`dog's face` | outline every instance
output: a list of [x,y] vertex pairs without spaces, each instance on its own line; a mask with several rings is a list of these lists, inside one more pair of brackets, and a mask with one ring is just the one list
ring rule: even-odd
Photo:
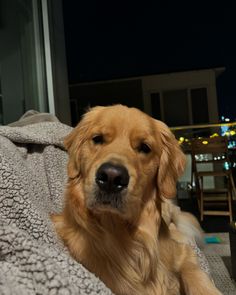
[[136,109],[119,105],[107,107],[96,107],[91,109],[73,131],[65,140],[65,146],[69,152],[68,174],[70,179],[76,180],[77,185],[81,186],[83,194],[79,196],[80,200],[87,209],[97,214],[104,212],[118,214],[124,218],[130,219],[134,219],[149,198],[154,194],[159,198],[169,198],[175,196],[175,188],[177,179],[184,169],[185,158],[178,145],[173,135],[165,124],[150,117]]

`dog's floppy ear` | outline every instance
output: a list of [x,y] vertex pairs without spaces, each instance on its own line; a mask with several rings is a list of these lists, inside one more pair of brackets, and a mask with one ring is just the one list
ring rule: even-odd
[[64,141],[64,145],[69,155],[69,160],[67,168],[69,178],[73,179],[80,176],[80,166],[79,162],[80,158],[80,149],[83,141],[83,137],[81,133],[81,125],[83,125],[82,120],[73,130],[70,134],[65,137]]
[[167,125],[160,121],[155,120],[157,131],[160,135],[161,139],[161,154],[158,174],[157,179],[157,184],[159,192],[161,197],[168,198],[172,198],[176,196],[176,183],[178,179],[184,171],[186,160],[186,158],[179,145],[179,144],[174,135],[170,130]]
[[68,170],[68,174],[69,178],[73,179],[80,176],[80,166],[81,148],[83,144],[88,138],[88,133],[91,127],[94,123],[94,117],[100,110],[104,109],[104,107],[96,106],[98,107],[89,108],[85,114],[84,114],[82,119],[69,135],[66,136],[64,140],[64,146],[66,150],[67,150],[69,155]]

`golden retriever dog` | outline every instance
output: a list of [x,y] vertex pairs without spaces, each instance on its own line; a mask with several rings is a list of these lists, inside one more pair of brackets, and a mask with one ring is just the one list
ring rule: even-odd
[[65,207],[62,213],[51,216],[57,232],[68,248],[72,256],[89,270],[94,273],[117,295],[178,295],[182,294],[191,295],[217,295],[221,294],[214,286],[208,276],[199,267],[196,255],[193,250],[184,239],[182,234],[178,234],[178,226],[170,226],[173,222],[172,215],[181,216],[181,212],[169,201],[164,201],[176,196],[176,181],[183,171],[185,164],[185,158],[174,136],[165,124],[150,117],[137,109],[119,105],[106,107],[95,107],[88,112],[77,126],[67,137],[64,142],[69,154],[68,173],[68,183],[66,191]]

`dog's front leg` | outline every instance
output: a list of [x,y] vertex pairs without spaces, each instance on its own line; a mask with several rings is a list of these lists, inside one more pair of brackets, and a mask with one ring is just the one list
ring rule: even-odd
[[209,277],[205,272],[201,270],[197,260],[196,255],[190,246],[186,245],[182,245],[182,251],[181,259],[181,263],[179,267],[180,276],[185,294],[190,295],[222,295],[222,293],[215,287],[213,283]]

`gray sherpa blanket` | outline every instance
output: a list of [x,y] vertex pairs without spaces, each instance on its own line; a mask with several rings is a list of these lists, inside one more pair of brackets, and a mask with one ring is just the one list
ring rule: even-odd
[[[74,261],[57,238],[48,214],[61,210],[63,204],[63,189],[67,180],[66,171],[67,154],[63,149],[63,138],[71,131],[71,127],[62,124],[54,117],[49,118],[47,114],[41,116],[33,112],[12,125],[16,127],[0,126],[0,294],[18,294],[22,295],[33,294],[113,294],[103,283],[80,264]],[[29,115],[37,115],[30,118]]]

